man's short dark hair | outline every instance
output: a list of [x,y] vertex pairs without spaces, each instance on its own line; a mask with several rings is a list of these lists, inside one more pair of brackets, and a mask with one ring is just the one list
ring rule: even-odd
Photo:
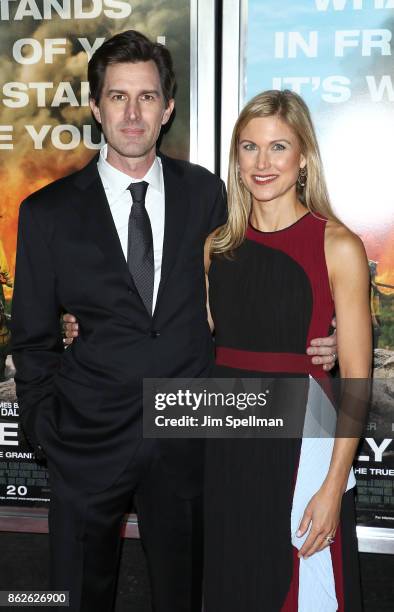
[[139,32],[134,30],[128,30],[114,36],[105,42],[95,51],[88,64],[88,78],[91,97],[98,105],[101,95],[107,66],[112,64],[129,62],[133,63],[150,61],[151,60],[155,62],[160,76],[161,86],[167,108],[170,99],[173,98],[175,89],[175,78],[172,60],[170,53],[166,47],[159,43],[153,42]]

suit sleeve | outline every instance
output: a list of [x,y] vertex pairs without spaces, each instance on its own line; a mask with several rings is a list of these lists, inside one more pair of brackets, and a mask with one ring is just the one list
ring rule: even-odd
[[31,202],[25,201],[20,208],[15,283],[13,299],[11,324],[12,336],[12,355],[16,370],[15,381],[22,425],[26,435],[33,447],[37,448],[38,442],[34,426],[39,411],[50,410],[53,405],[53,378],[58,368],[63,350],[60,323],[60,307],[56,293],[56,278],[52,263],[53,258],[32,212]]
[[207,236],[217,228],[226,223],[228,217],[227,200],[226,188],[222,180],[220,180],[217,192],[209,210]]

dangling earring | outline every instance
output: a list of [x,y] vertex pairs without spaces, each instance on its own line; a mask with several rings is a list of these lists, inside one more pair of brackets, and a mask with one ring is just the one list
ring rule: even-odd
[[302,168],[300,168],[298,177],[297,182],[300,188],[304,188],[306,184],[307,180],[307,170],[306,166]]

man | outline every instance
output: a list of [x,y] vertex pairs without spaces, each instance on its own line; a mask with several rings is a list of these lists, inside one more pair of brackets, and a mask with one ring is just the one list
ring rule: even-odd
[[[13,316],[14,356],[17,372],[16,381],[23,425],[33,444],[47,455],[51,483],[50,534],[52,562],[51,588],[70,590],[70,611],[110,612],[114,600],[122,516],[133,496],[150,576],[153,608],[158,612],[189,612],[201,610],[201,507],[203,448],[200,440],[151,440],[142,438],[142,381],[144,377],[196,377],[208,374],[212,361],[212,342],[206,314],[203,247],[206,236],[226,220],[224,183],[203,168],[155,154],[161,126],[168,122],[174,107],[174,76],[169,51],[137,32],[127,31],[105,42],[90,59],[88,71],[92,112],[104,132],[108,144],[86,168],[50,185],[29,197],[21,206]],[[59,323],[61,311],[73,312],[79,323],[81,333],[70,349],[63,351]]]

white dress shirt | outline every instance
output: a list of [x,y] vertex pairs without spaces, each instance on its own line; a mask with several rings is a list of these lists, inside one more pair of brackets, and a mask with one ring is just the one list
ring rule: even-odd
[[101,150],[97,167],[105,192],[126,261],[128,250],[128,224],[131,207],[133,203],[131,194],[127,187],[133,182],[147,181],[148,187],[146,194],[145,204],[152,228],[154,257],[154,283],[152,307],[152,314],[155,307],[161,274],[164,232],[165,210],[165,202],[164,183],[162,165],[160,158],[156,157],[151,167],[143,178],[135,179],[117,169],[107,162],[107,144]]

